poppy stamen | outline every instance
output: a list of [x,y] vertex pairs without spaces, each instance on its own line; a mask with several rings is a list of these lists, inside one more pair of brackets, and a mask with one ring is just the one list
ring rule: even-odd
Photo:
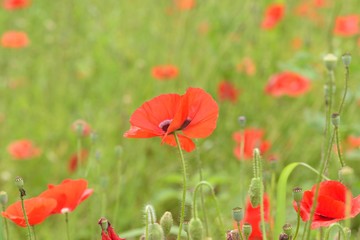
[[190,119],[186,119],[183,123],[179,129],[179,130],[183,130],[185,128],[190,124],[191,120]]
[[167,130],[170,125],[172,121],[171,119],[167,119],[169,120],[165,120],[160,123],[159,126],[164,132],[167,132]]

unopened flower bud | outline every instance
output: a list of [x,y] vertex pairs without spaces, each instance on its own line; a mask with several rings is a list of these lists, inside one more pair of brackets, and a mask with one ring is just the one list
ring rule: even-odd
[[251,225],[248,223],[244,223],[242,229],[244,235],[246,239],[248,239],[252,232],[252,225]]
[[292,235],[292,228],[291,224],[287,223],[283,225],[283,229],[284,233],[288,235],[290,238]]
[[303,196],[303,191],[301,187],[296,187],[294,188],[293,189],[293,198],[296,203],[300,204],[301,201]]
[[345,227],[343,228],[345,235],[345,240],[350,240],[351,238],[351,229],[347,227]]
[[6,206],[6,205],[8,201],[8,196],[6,192],[4,191],[0,191],[0,203],[2,206]]
[[255,207],[259,206],[260,202],[260,196],[261,186],[261,182],[260,178],[252,178],[248,193],[250,198],[251,205],[255,208]]
[[289,238],[289,236],[285,233],[281,233],[279,236],[279,240],[288,240]]
[[169,236],[168,235],[170,232],[171,228],[173,224],[173,218],[171,212],[168,212],[168,211],[164,213],[160,220],[160,224],[163,230],[165,236]]
[[98,222],[98,223],[101,227],[103,231],[107,231],[108,227],[109,227],[109,223],[107,219],[103,217],[101,217]]
[[346,53],[342,55],[342,61],[345,67],[348,68],[351,62],[352,58],[351,54],[350,53]]
[[326,67],[328,71],[333,71],[335,69],[337,61],[337,57],[333,54],[326,54],[323,59]]
[[150,224],[149,227],[149,240],[164,240],[164,233],[162,227],[157,223],[153,223],[155,224]]
[[347,166],[343,166],[339,171],[339,177],[344,184],[348,186],[351,186],[353,184],[354,180],[354,171],[351,167]]
[[238,207],[234,207],[236,208],[233,208],[232,212],[234,221],[236,221],[238,224],[243,218],[243,212],[242,208]]
[[331,115],[331,119],[333,126],[337,128],[339,126],[340,122],[340,114],[338,113],[334,113]]
[[24,185],[24,183],[23,179],[19,176],[15,178],[15,182],[16,186],[20,189],[19,190],[23,189]]
[[189,233],[192,240],[201,240],[203,239],[202,234],[203,236],[203,228],[201,220],[198,218],[192,218],[189,223]]
[[241,128],[244,128],[246,124],[246,117],[244,116],[239,116],[238,118],[238,122]]

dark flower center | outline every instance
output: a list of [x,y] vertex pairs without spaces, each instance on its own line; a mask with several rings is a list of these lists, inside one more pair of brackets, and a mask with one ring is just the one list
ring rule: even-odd
[[[172,119],[167,119],[169,120],[165,120],[159,124],[159,127],[165,132],[167,132],[168,128],[170,125],[172,121]],[[182,130],[187,127],[190,123],[191,121],[190,119],[186,119],[178,130]]]
[[179,129],[180,130],[184,129],[185,128],[190,124],[191,120],[190,119],[186,119],[183,123]]

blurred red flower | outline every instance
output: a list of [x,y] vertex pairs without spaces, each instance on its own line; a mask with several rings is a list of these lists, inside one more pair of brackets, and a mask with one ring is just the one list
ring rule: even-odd
[[[352,196],[351,192],[340,182],[331,180],[321,182],[320,185],[316,208],[313,220],[311,224],[312,229],[321,227],[325,227],[330,225],[341,220],[354,217],[360,213],[360,195],[354,198]],[[310,217],[310,212],[312,207],[316,186],[315,184],[311,190],[305,191],[302,198],[300,205],[300,215],[303,221],[308,221]],[[350,198],[350,215],[346,217],[346,195],[349,194]],[[297,205],[294,200],[293,205],[295,210],[298,211]]]
[[15,31],[10,31],[3,33],[3,34],[1,38],[1,46],[5,48],[20,48],[27,47],[29,44],[29,40],[27,35],[25,32]]
[[[52,210],[55,208],[57,203],[54,199],[50,199],[38,197],[27,199],[24,202],[25,209],[28,219],[30,225],[33,226],[42,222],[50,215]],[[2,211],[2,216],[9,219],[19,226],[26,227],[26,223],[24,217],[22,209],[21,201],[18,201],[13,204],[9,206],[3,213]]]
[[175,5],[177,9],[184,10],[189,10],[195,7],[196,3],[196,1],[194,0],[174,0]]
[[[75,172],[78,166],[79,161],[78,160],[78,153],[74,153],[70,158],[69,160],[68,169],[70,173],[71,173]],[[80,159],[81,163],[84,163],[86,160],[88,156],[88,151],[84,149],[82,149],[80,155]]]
[[[264,131],[260,129],[252,128],[248,128],[244,130],[243,134],[240,132],[235,132],[233,135],[233,139],[234,139],[236,143],[236,147],[234,149],[234,154],[237,158],[239,160],[245,160],[252,159],[253,155],[253,152],[254,148],[258,148],[262,154],[263,154],[270,149],[271,145],[269,141],[263,140]],[[242,157],[240,151],[241,143],[244,139],[244,154]]]
[[88,184],[86,180],[82,179],[75,180],[69,179],[65,179],[61,184],[57,185],[49,185],[47,190],[46,190],[39,195],[39,197],[54,199],[57,201],[57,206],[53,209],[51,213],[55,214],[62,213],[72,212],[76,207],[86,199],[93,193],[93,189],[87,189]]
[[348,16],[340,16],[336,18],[336,20],[334,28],[334,34],[340,36],[344,36],[344,37],[357,35],[359,32],[359,16],[357,15],[350,15]]
[[18,140],[13,142],[9,145],[7,149],[9,153],[14,159],[21,160],[30,159],[36,157],[40,155],[41,151],[39,148],[35,147],[31,140],[23,139],[22,140]]
[[25,8],[26,7],[30,4],[30,0],[3,0],[3,7],[8,10],[13,10],[21,8]]
[[92,129],[91,128],[90,124],[89,124],[85,121],[81,119],[77,119],[71,126],[72,130],[76,132],[77,133],[81,133],[81,136],[86,136],[90,135]]
[[360,137],[355,137],[357,136],[350,135],[349,137],[348,135],[347,141],[347,145],[348,145],[350,150],[353,149],[359,149],[360,147]]
[[296,97],[305,93],[310,89],[310,80],[296,73],[292,72],[281,72],[283,73],[276,74],[270,77],[269,81],[265,88],[265,92],[270,95],[277,97],[284,96],[282,95],[287,95],[291,97]]
[[194,150],[195,145],[191,138],[204,138],[210,135],[215,129],[218,116],[218,105],[211,96],[202,89],[198,88],[188,88],[184,95],[174,94],[164,94],[156,97],[146,102],[137,109],[130,118],[131,127],[124,135],[124,137],[131,138],[142,138],[161,137],[163,142],[172,146],[176,146],[176,142],[173,133],[176,131],[182,131],[184,135],[177,134],[182,148],[188,152]]
[[284,15],[285,9],[283,4],[279,3],[275,3],[268,6],[265,12],[265,15],[263,19],[261,24],[261,28],[266,29],[271,29],[275,27],[282,19]]
[[169,80],[177,77],[179,73],[179,71],[177,67],[173,65],[160,65],[152,68],[152,75],[155,79],[160,80]]
[[218,96],[221,101],[226,101],[226,100],[230,101],[234,103],[237,101],[239,93],[239,90],[230,82],[223,80],[218,85]]
[[102,222],[105,221],[106,221],[107,225],[108,226],[106,230],[103,230],[102,228],[101,236],[102,236],[102,240],[127,240],[123,238],[121,238],[118,236],[108,220],[104,218],[100,218],[100,221],[99,219],[98,224],[102,227]]
[[253,76],[256,72],[256,66],[252,59],[248,57],[246,57],[238,64],[237,64],[236,68],[238,72],[243,72],[247,75],[249,76]]

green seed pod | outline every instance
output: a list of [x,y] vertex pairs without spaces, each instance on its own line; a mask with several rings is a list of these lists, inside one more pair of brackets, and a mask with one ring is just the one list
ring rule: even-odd
[[324,63],[328,71],[333,71],[335,69],[337,62],[337,57],[333,54],[326,54],[323,59],[324,61]]
[[203,236],[203,228],[201,220],[198,218],[192,218],[189,223],[189,233],[192,240],[201,240],[203,239],[202,234]]
[[15,184],[19,189],[23,189],[24,185],[24,183],[23,179],[19,176],[15,178]]
[[283,229],[284,233],[288,235],[290,238],[293,234],[292,233],[292,228],[291,224],[287,223],[283,225]]
[[345,67],[348,68],[351,62],[352,58],[350,53],[346,53],[342,55],[342,60]]
[[343,166],[339,171],[339,177],[344,184],[351,187],[355,180],[354,175],[354,171],[351,167],[347,166]]
[[168,236],[170,232],[171,228],[173,224],[173,218],[171,212],[167,212],[169,211],[165,212],[163,216],[162,216],[160,220],[160,224],[163,230],[165,236]]
[[334,127],[338,127],[340,123],[340,117],[339,113],[333,113],[331,116],[331,120]]
[[249,194],[251,204],[254,208],[258,206],[259,206],[260,202],[260,198],[261,184],[260,178],[252,178],[248,194]]
[[234,221],[236,221],[238,224],[243,218],[243,212],[242,208],[238,207],[236,207],[232,209],[232,213]]
[[6,192],[5,191],[1,191],[0,194],[0,203],[3,207],[4,206],[7,204],[8,200],[8,196]]
[[248,239],[252,232],[252,225],[251,225],[248,223],[244,223],[243,227],[242,228],[243,233],[246,239]]
[[279,236],[279,240],[288,240],[289,238],[289,236],[285,233],[281,233]]
[[303,196],[303,192],[302,188],[298,187],[294,187],[296,188],[293,188],[293,197],[294,201],[298,203],[299,205],[301,201]]
[[150,224],[149,227],[149,240],[162,240],[166,239],[164,237],[164,233],[162,227],[157,223],[153,223],[155,224]]

